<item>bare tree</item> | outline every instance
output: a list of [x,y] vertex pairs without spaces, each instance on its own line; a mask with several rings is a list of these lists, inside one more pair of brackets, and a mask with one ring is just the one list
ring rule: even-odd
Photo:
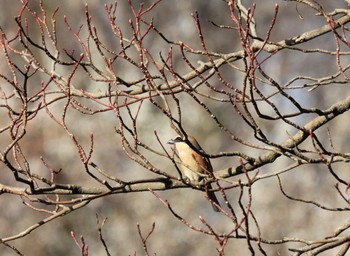
[[[350,108],[349,83],[349,3],[345,1],[321,1],[295,0],[273,5],[269,2],[258,4],[235,1],[194,1],[192,5],[162,1],[147,2],[123,1],[102,5],[98,3],[69,6],[78,12],[64,15],[67,7],[22,0],[12,7],[16,12],[15,25],[1,24],[0,145],[1,176],[0,189],[3,210],[1,235],[2,251],[22,255],[46,255],[80,250],[82,255],[99,252],[108,255],[122,254],[213,255],[315,255],[322,254],[345,255],[350,245],[349,198],[349,174],[348,112]],[[214,172],[198,183],[186,180],[179,168],[181,164],[175,151],[166,143],[171,137],[193,135],[202,143],[204,151],[197,151],[204,157],[210,158],[214,165]],[[211,212],[207,184],[212,184],[221,203],[220,213]],[[35,249],[29,247],[43,231],[42,245]]]

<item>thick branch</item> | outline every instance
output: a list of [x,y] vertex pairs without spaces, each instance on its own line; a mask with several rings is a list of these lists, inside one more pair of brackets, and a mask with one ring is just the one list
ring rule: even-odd
[[282,143],[280,148],[271,148],[271,152],[268,152],[258,157],[254,163],[247,163],[243,166],[231,167],[214,173],[216,177],[225,178],[238,175],[242,173],[244,169],[248,171],[252,171],[262,166],[273,162],[285,152],[280,151],[284,149],[289,152],[296,146],[300,145],[304,141],[305,141],[310,134],[309,132],[312,131],[313,132],[336,117],[342,114],[350,109],[350,96],[344,100],[334,105],[327,110],[326,109],[327,114],[323,116],[319,116],[305,125],[303,130],[298,132],[291,138]]

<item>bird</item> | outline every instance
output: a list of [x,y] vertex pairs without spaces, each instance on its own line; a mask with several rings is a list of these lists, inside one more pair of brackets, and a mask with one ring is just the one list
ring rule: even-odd
[[[199,144],[195,138],[191,135],[187,134],[187,137],[177,137],[168,141],[167,143],[174,145],[178,156],[181,162],[181,166],[180,169],[182,174],[188,179],[192,181],[200,182],[203,178],[210,176],[212,174],[213,170],[210,160],[208,158],[201,155],[198,152],[204,152]],[[214,205],[212,202],[213,211],[220,212],[218,200],[213,191],[211,191],[212,187],[211,184],[207,184],[208,189],[207,194],[211,201],[215,203]],[[198,151],[196,152],[190,145]]]

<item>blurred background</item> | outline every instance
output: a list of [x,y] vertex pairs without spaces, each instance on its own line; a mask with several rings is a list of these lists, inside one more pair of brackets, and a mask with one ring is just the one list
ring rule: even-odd
[[[108,218],[103,230],[104,237],[112,255],[143,255],[143,247],[137,231],[138,222],[144,235],[148,233],[155,221],[155,230],[148,242],[150,253],[160,255],[217,255],[214,239],[202,235],[188,228],[178,220],[172,217],[168,210],[149,192],[114,195],[96,200],[80,210],[47,224],[23,238],[10,243],[26,255],[79,255],[79,251],[70,235],[71,230],[78,236],[83,235],[91,255],[104,255],[104,249],[98,238],[96,213],[100,219]],[[285,198],[279,189],[277,178],[262,180],[254,184],[252,210],[259,222],[263,237],[267,239],[280,239],[286,237],[296,237],[315,240],[324,238],[345,221],[347,213],[321,211],[313,206],[293,202]],[[212,24],[233,26],[227,4],[223,1],[175,1],[163,0],[146,17],[154,17],[155,27],[168,39],[175,42],[181,41],[195,49],[201,49],[192,14],[197,10],[208,49],[213,52],[230,53],[241,49],[239,38],[230,29],[220,29]],[[54,169],[62,168],[61,174],[57,176],[57,182],[99,186],[97,182],[87,176],[71,139],[43,110],[35,122],[29,122],[27,134],[21,143],[33,171],[44,175],[47,170],[40,160],[41,155]],[[91,131],[94,135],[94,152],[92,161],[112,175],[125,180],[132,180],[157,177],[126,157],[121,148],[120,139],[115,132],[117,120],[113,112],[100,113],[96,115],[85,115],[72,110],[67,117],[68,126],[84,147],[89,148]],[[59,48],[79,51],[80,47],[68,32],[64,20],[65,15],[72,29],[77,30],[83,23],[82,34],[86,32],[85,2],[102,41],[111,48],[118,43],[111,31],[104,5],[113,3],[109,1],[61,1],[44,1],[48,17],[59,6],[56,16]],[[226,151],[238,151],[257,156],[262,152],[237,143],[219,129],[207,113],[187,95],[179,95],[184,128],[196,137],[206,152],[213,154]],[[338,72],[335,59],[326,54],[284,50],[273,56],[263,67],[266,72],[281,85],[298,76],[326,77]],[[323,165],[310,165],[281,176],[285,190],[294,197],[321,201],[324,205],[345,207],[334,189],[335,182]],[[180,215],[194,225],[204,227],[197,216],[202,216],[220,232],[227,232],[233,227],[230,220],[213,211],[201,192],[190,189],[177,189],[159,192],[163,199],[167,199]],[[321,26],[325,24],[324,18],[317,16],[310,8],[287,1],[278,1],[279,11],[270,41],[284,40]],[[5,194],[0,197],[2,209],[0,213],[0,236],[7,237],[18,233],[47,216],[24,206],[19,198]],[[164,144],[176,134],[170,127],[168,119],[149,102],[144,102],[138,118],[139,137],[150,146],[161,150],[153,131],[155,130]],[[311,92],[306,88],[289,93],[305,107],[327,108],[345,97],[348,91],[347,85],[335,84],[331,86],[321,86]],[[202,98],[205,103],[224,125],[241,138],[257,143],[251,131],[239,118],[238,114],[225,104]],[[327,128],[331,132],[334,145],[338,151],[348,152],[349,146],[346,136],[350,118],[341,118],[333,121],[316,133],[327,142]],[[14,19],[21,9],[21,1],[2,0],[0,6],[0,25],[8,37],[14,36],[18,29]],[[273,19],[275,1],[257,2],[255,13],[258,35],[263,38]],[[281,122],[260,122],[272,141],[281,143],[295,133],[295,129]],[[128,2],[119,0],[116,15],[118,24],[127,38],[131,37],[129,21],[133,17]],[[144,46],[156,57],[159,53],[166,57],[170,46],[155,33],[151,33]],[[108,85],[92,81],[83,72],[74,78],[75,87],[94,92],[105,91]],[[321,49],[334,51],[336,46],[332,34],[326,34],[301,46],[306,49]],[[178,175],[170,160],[144,152],[155,166],[173,175]],[[139,78],[140,74],[130,66],[120,62],[115,67],[116,74],[127,81]],[[224,78],[239,89],[242,85],[242,73],[226,66],[223,71]],[[244,240],[231,240],[226,249],[227,255],[235,255],[238,247],[240,255],[250,255]],[[239,165],[239,158],[218,158],[211,161],[215,170]],[[260,174],[273,172],[290,164],[285,157],[259,170]],[[11,173],[4,165],[0,163],[0,183],[7,185],[16,185]],[[174,48],[174,63],[179,75],[191,71],[183,63],[179,50]],[[325,1],[319,1],[326,11],[348,7],[345,1]],[[287,249],[284,245],[265,247],[269,255],[286,255]],[[288,111],[292,106],[281,97],[277,96],[273,100],[281,110]],[[227,192],[232,204],[237,207],[238,188]],[[50,110],[59,117],[64,103],[51,104]],[[310,114],[294,120],[298,124],[303,125],[316,117]],[[39,1],[29,1],[30,8],[40,14]],[[4,126],[8,118],[6,112],[0,109],[0,125]],[[6,134],[0,134],[1,151],[9,140]],[[336,167],[346,178],[346,164],[340,163]],[[0,255],[13,255],[12,251],[1,245]],[[39,86],[44,77],[38,74],[37,81],[32,80],[30,86]],[[209,60],[199,55],[190,57],[193,62]],[[0,63],[1,73],[8,73],[5,61]],[[135,8],[142,2],[149,7],[150,1],[132,1]],[[59,67],[61,74],[69,74],[70,68]],[[40,37],[33,24],[31,34]],[[243,1],[246,7],[252,6],[253,1]],[[217,96],[207,88],[201,92]],[[220,83],[213,78],[210,82],[216,85]],[[341,62],[348,63],[349,59],[343,58]],[[243,63],[234,63],[238,68]],[[10,89],[4,85],[3,90]]]

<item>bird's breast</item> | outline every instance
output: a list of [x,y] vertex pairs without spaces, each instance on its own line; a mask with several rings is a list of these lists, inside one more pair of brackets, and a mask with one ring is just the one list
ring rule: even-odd
[[205,172],[205,162],[202,156],[201,156],[194,151],[188,146],[187,145],[183,145],[180,149],[178,147],[178,154],[181,161],[181,170],[183,174],[184,175],[189,179],[195,181],[199,181],[201,178],[200,174],[206,173]]

